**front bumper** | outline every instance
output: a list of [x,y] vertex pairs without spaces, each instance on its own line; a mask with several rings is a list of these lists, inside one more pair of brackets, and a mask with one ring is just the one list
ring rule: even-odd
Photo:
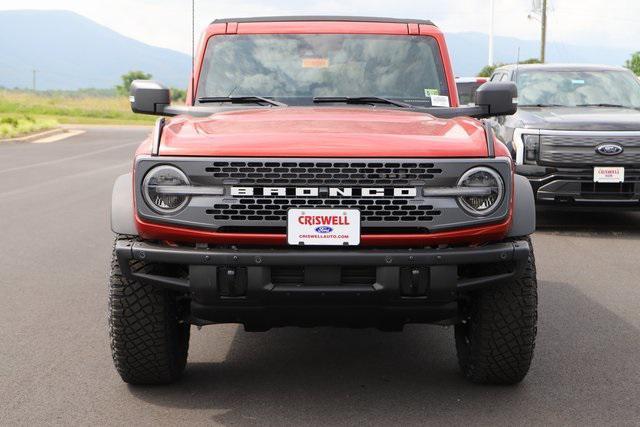
[[[263,250],[253,249],[217,249],[186,247],[172,247],[154,243],[118,241],[115,250],[121,269],[128,278],[190,296],[192,320],[194,324],[221,323],[243,323],[248,330],[264,330],[274,326],[297,325],[373,326],[383,329],[399,329],[406,323],[432,323],[455,320],[458,314],[458,301],[466,293],[510,280],[524,268],[531,250],[527,240],[498,243],[477,247],[405,250],[360,249],[348,250],[338,248],[334,250],[282,249]],[[132,260],[141,260],[147,263],[182,265],[187,277],[134,272],[129,267]]]
[[593,168],[555,168],[533,165],[518,165],[517,173],[528,178],[532,186],[537,202],[541,205],[548,205],[557,207],[600,208],[640,209],[640,169],[625,167],[625,183],[611,184],[595,183],[593,179]]

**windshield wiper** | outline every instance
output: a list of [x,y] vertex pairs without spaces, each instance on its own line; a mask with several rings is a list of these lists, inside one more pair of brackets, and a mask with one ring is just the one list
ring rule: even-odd
[[382,97],[370,96],[365,96],[361,97],[314,97],[313,100],[314,103],[335,103],[358,104],[370,104],[379,103],[392,105],[404,108],[415,108],[413,105],[398,101],[397,101]]
[[233,97],[230,96],[226,97],[203,97],[196,99],[200,103],[222,103],[226,102],[242,104],[247,103],[258,103],[256,104],[265,103],[274,106],[282,107],[286,107],[287,104],[272,100],[264,97],[256,96],[239,96]]
[[536,104],[520,104],[517,106],[522,107],[566,107],[565,105],[555,104],[547,104],[540,103]]
[[603,107],[622,108],[633,108],[633,107],[621,105],[620,104],[600,103],[594,103],[592,104],[579,104],[575,106],[580,107]]

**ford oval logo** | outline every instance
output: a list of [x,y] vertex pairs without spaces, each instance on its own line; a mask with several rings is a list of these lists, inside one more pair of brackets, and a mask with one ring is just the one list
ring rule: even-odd
[[331,233],[333,230],[333,228],[328,226],[320,226],[315,228],[315,231],[319,233],[324,234]]
[[596,152],[602,155],[609,156],[613,156],[621,154],[624,150],[624,148],[620,145],[618,144],[609,143],[605,144],[602,144],[596,147]]

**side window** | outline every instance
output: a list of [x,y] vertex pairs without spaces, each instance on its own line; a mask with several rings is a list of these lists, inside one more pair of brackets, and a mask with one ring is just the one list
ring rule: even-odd
[[507,73],[503,73],[501,78],[500,81],[509,81],[508,75]]
[[501,73],[496,73],[492,75],[490,81],[500,81],[502,77],[505,74]]

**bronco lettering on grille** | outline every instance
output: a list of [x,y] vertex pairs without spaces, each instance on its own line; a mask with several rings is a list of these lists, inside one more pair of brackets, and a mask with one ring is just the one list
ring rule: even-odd
[[286,196],[309,197],[319,197],[327,194],[331,197],[400,197],[413,198],[417,197],[417,192],[416,188],[361,188],[339,187],[330,187],[326,188],[318,187],[231,187],[231,196]]

